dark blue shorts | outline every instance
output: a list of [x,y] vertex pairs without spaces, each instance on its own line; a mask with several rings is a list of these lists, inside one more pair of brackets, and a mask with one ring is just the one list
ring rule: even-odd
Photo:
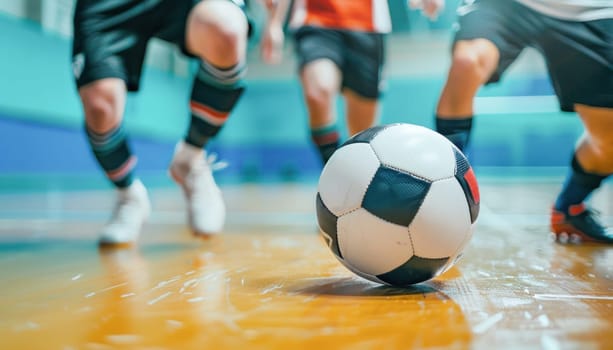
[[[185,40],[187,19],[191,9],[201,0],[77,0],[73,19],[74,33],[72,52],[72,66],[77,88],[94,81],[105,78],[119,78],[124,80],[129,91],[138,91],[147,45],[150,39],[154,37],[175,44],[188,56],[192,56],[185,47]],[[244,9],[242,0],[231,0]]]
[[498,69],[490,78],[489,83],[498,81],[504,72],[526,47],[532,47],[539,51],[544,57],[552,84],[560,102],[561,109],[565,111],[574,111],[574,104],[583,104],[596,107],[613,107],[613,19],[605,19],[582,22],[563,20],[544,15],[512,0],[478,0],[466,2],[458,8],[458,21],[454,41],[484,38],[494,43],[501,53]]
[[294,34],[295,48],[298,59],[298,64],[300,71],[307,64],[318,59],[329,59],[336,64],[342,74],[342,88],[350,89],[362,97],[373,99],[377,99],[381,93],[382,72],[385,56],[384,34],[329,29],[307,26],[298,29]]

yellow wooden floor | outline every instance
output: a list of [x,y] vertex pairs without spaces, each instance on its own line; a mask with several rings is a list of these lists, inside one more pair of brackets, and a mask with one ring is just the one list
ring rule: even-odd
[[[559,182],[537,181],[527,182],[494,180],[481,182],[482,211],[474,238],[460,263],[440,278],[406,289],[378,286],[354,276],[337,262],[316,232],[312,186],[278,186],[224,187],[229,209],[226,233],[206,242],[194,239],[185,229],[182,196],[175,188],[152,190],[154,213],[136,249],[99,250],[95,243],[95,231],[106,220],[113,196],[106,191],[0,194],[0,349],[412,349],[613,349],[613,246],[563,246],[550,241],[547,229],[548,211]],[[610,225],[613,214],[613,191],[610,185],[592,199]]]

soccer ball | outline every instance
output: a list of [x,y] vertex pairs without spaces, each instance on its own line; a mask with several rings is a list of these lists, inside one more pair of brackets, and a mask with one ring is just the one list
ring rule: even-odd
[[338,260],[352,272],[371,281],[396,286],[405,286],[425,281],[439,275],[454,265],[470,240],[478,216],[480,199],[477,181],[469,162],[461,151],[442,135],[430,129],[412,124],[398,123],[373,127],[353,136],[338,148],[324,167],[319,180],[316,201],[317,218],[321,234]]

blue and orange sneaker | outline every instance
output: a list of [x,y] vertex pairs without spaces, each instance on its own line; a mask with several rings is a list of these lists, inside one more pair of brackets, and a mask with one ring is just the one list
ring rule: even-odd
[[552,207],[551,216],[551,224],[550,228],[556,240],[561,243],[572,243],[577,244],[582,242],[613,243],[613,231],[607,228],[598,220],[596,211],[588,208],[582,203],[570,207],[567,214]]

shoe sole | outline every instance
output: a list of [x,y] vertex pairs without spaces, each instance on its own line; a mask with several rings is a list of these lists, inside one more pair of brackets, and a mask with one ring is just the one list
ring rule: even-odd
[[579,244],[583,242],[594,243],[609,243],[594,238],[585,234],[577,229],[573,226],[568,224],[551,224],[551,232],[554,237],[555,241],[564,244]]
[[148,220],[150,216],[150,208],[149,213],[145,215],[145,216],[138,230],[138,233],[135,240],[131,241],[112,241],[101,239],[98,240],[98,245],[100,249],[107,248],[130,248],[137,245],[138,239],[141,235],[145,224]]

